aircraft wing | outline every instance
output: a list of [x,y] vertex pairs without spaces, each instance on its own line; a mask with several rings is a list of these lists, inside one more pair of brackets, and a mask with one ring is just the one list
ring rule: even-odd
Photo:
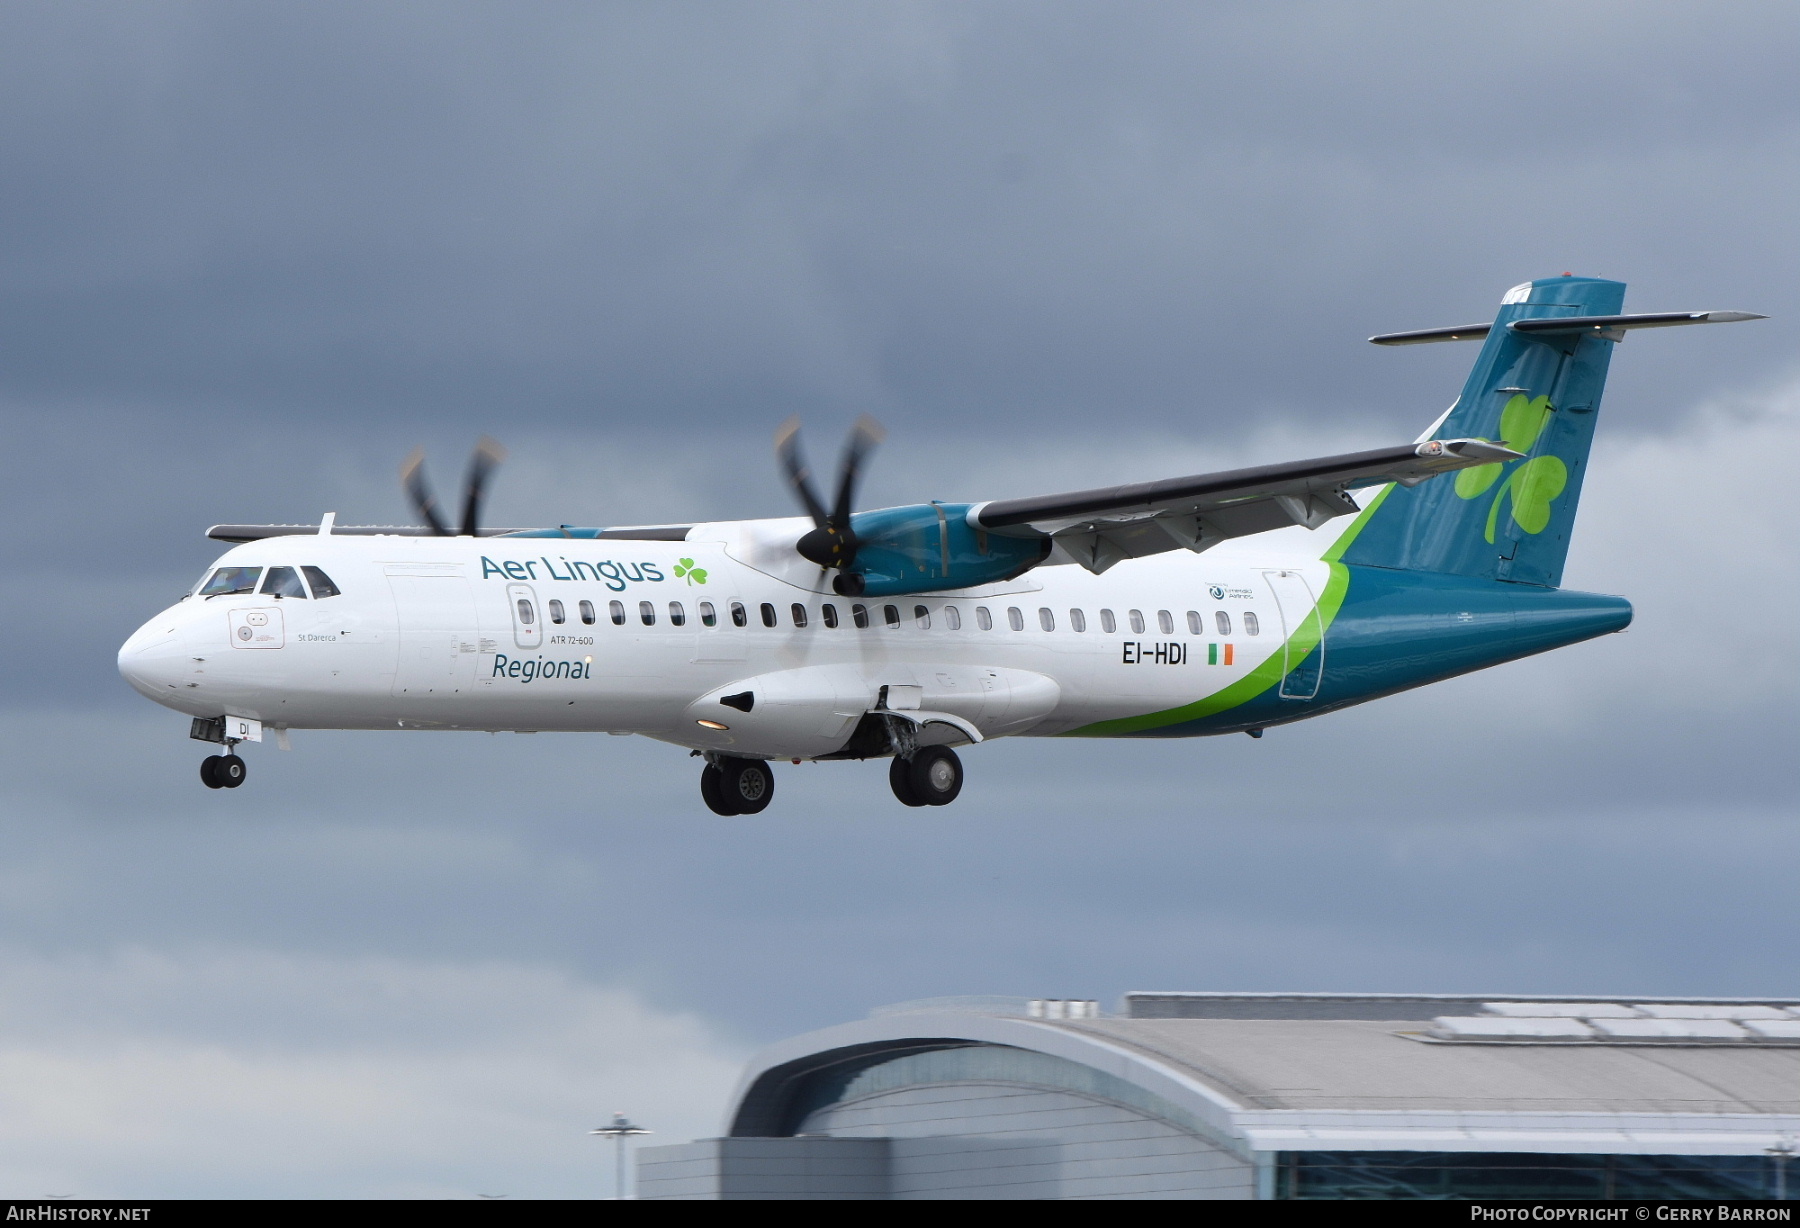
[[977,504],[966,514],[970,527],[1006,536],[1050,537],[1054,551],[1047,563],[1074,562],[1097,574],[1123,560],[1183,548],[1199,552],[1226,539],[1295,525],[1316,528],[1333,518],[1361,510],[1348,491],[1393,482],[1411,486],[1445,472],[1519,458],[1522,454],[1481,439],[1440,440],[1288,463],[1061,494]]

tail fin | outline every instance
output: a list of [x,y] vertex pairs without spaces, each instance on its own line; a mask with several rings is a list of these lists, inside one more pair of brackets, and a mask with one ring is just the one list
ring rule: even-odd
[[[1613,345],[1625,335],[1621,329],[1592,327],[1570,332],[1516,330],[1507,326],[1522,320],[1618,317],[1626,286],[1614,281],[1566,276],[1523,284],[1507,292],[1460,397],[1427,438],[1485,438],[1526,454],[1524,459],[1474,468],[1412,487],[1389,486],[1338,555],[1343,562],[1554,586],[1559,585]],[[1445,340],[1453,330],[1437,330]]]

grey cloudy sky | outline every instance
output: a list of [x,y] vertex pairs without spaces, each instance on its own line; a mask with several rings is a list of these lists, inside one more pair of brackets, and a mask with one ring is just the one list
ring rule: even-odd
[[[532,4],[58,4],[0,8],[0,408],[10,441],[0,606],[15,644],[0,702],[0,1194],[585,1194],[606,1188],[586,1127],[624,1107],[673,1141],[712,1131],[738,1061],[755,1044],[908,997],[977,992],[1112,998],[1131,987],[1794,994],[1796,572],[1787,458],[1799,448],[1800,96],[1792,87],[1800,14],[1792,5]],[[1618,354],[1568,580],[1635,600],[1632,632],[1269,735],[1179,743],[1001,743],[975,751],[959,804],[921,816],[889,801],[878,764],[792,768],[770,813],[726,822],[704,812],[682,753],[632,738],[301,734],[230,796],[201,790],[183,721],[132,696],[113,672],[116,645],[218,553],[201,534],[214,521],[405,519],[393,470],[421,442],[447,488],[480,431],[511,446],[491,513],[501,523],[603,523],[789,512],[767,445],[780,418],[805,413],[817,453],[860,411],[889,424],[869,500],[999,497],[1410,439],[1457,391],[1470,350],[1378,351],[1370,332],[1484,320],[1508,285],[1566,269],[1629,281],[1629,309],[1748,308],[1771,322],[1634,337]]]

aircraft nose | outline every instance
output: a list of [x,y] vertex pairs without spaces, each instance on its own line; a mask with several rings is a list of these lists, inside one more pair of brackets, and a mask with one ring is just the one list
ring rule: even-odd
[[183,658],[176,627],[165,618],[148,622],[131,636],[120,649],[117,660],[120,675],[139,693],[156,700],[166,700],[181,684],[179,677]]

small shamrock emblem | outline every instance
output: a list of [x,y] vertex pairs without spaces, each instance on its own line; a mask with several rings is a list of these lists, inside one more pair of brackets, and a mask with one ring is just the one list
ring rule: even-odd
[[[1559,458],[1547,455],[1526,460],[1495,493],[1485,525],[1485,540],[1494,543],[1501,502],[1510,494],[1513,520],[1529,534],[1541,533],[1551,520],[1551,502],[1562,493],[1568,483],[1568,466]],[[1501,443],[1515,451],[1528,452],[1548,423],[1552,412],[1547,395],[1530,398],[1516,393],[1503,407],[1500,424]],[[1461,470],[1455,481],[1456,494],[1463,499],[1475,499],[1495,485],[1508,461]]]
[[707,580],[707,573],[705,569],[696,567],[693,558],[680,558],[673,570],[676,577],[680,578],[685,576],[690,584],[705,584]]

